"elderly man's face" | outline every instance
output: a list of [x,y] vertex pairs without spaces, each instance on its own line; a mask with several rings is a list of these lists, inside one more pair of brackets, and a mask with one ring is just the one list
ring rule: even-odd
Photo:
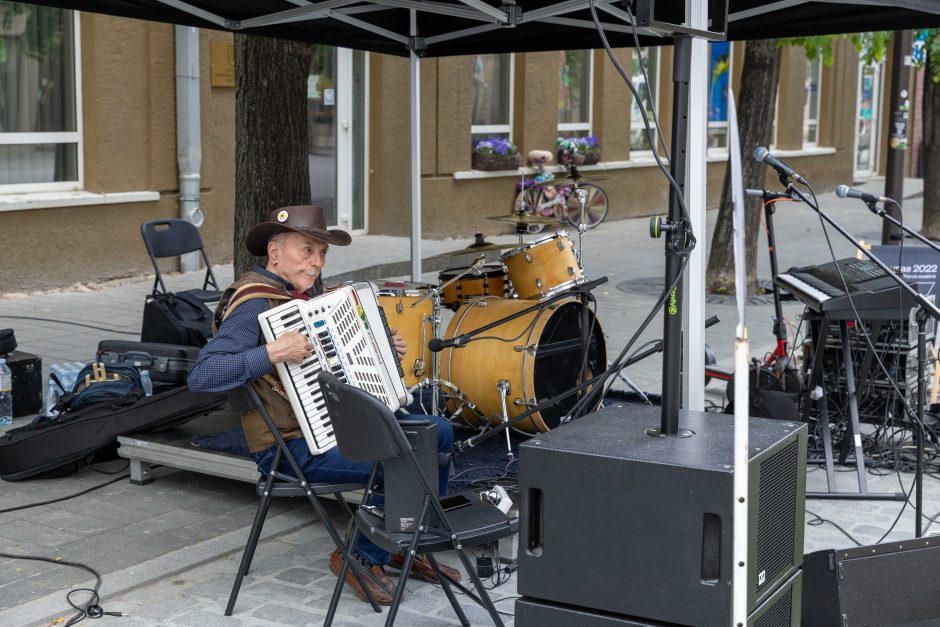
[[291,232],[268,243],[268,269],[292,283],[295,289],[299,291],[305,291],[311,288],[319,275],[325,263],[329,245],[311,237],[297,233]]

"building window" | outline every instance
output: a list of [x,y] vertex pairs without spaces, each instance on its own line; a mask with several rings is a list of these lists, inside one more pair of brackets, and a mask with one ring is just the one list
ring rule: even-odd
[[471,132],[473,144],[486,137],[500,136],[511,140],[512,129],[511,125],[513,101],[512,96],[513,54],[478,54],[473,57],[472,74],[472,121]]
[[818,144],[819,94],[821,67],[821,59],[818,54],[814,59],[807,59],[806,66],[804,114],[803,119],[803,144],[807,146],[814,146]]
[[710,43],[710,77],[708,115],[708,148],[727,149],[728,145],[728,110],[729,88],[731,73],[731,45],[728,41]]
[[[643,47],[634,52],[633,56],[631,80],[640,96],[640,101],[634,99],[631,106],[630,151],[651,151],[651,147],[642,117],[642,111],[646,111],[646,116],[655,141],[656,133],[656,120],[652,107],[656,106],[658,91],[658,47]],[[646,70],[646,78],[643,73],[644,66]]]
[[591,50],[586,50],[560,51],[558,105],[558,130],[560,136],[586,136],[590,134],[591,126],[591,105],[593,68]]
[[81,136],[77,20],[73,11],[29,4],[0,1],[0,192],[38,191],[79,188],[81,183]]

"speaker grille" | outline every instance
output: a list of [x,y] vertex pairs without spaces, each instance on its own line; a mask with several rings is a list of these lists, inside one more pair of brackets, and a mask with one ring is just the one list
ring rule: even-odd
[[797,485],[798,459],[798,440],[794,439],[789,445],[759,464],[756,564],[753,581],[757,584],[756,590],[759,594],[765,586],[772,586],[779,576],[794,567],[794,556]]
[[790,627],[792,615],[792,587],[783,595],[779,597],[769,610],[753,622],[753,627]]

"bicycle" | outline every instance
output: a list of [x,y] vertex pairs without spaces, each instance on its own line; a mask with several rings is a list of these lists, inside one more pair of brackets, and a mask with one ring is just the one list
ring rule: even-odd
[[[554,180],[554,175],[544,170],[544,164],[551,162],[551,153],[544,151],[531,151],[529,155],[529,163],[538,169],[538,173],[532,179],[524,179],[516,184],[517,193],[512,212],[512,216],[527,215],[558,218],[559,222],[566,222],[576,229],[582,222],[582,190],[583,194],[584,225],[589,229],[594,228],[605,220],[608,212],[608,196],[600,186],[589,182],[580,182],[582,177],[569,151],[562,151],[562,164],[566,169],[568,182],[557,185],[551,184]],[[532,235],[544,231],[546,224],[529,224],[527,232]]]

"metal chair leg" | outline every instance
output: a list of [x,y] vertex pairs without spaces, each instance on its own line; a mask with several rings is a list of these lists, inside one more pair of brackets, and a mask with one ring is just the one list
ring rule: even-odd
[[462,609],[454,594],[448,579],[442,572],[433,554],[429,553],[424,555],[437,576],[439,582],[463,627],[469,627],[470,623]]

